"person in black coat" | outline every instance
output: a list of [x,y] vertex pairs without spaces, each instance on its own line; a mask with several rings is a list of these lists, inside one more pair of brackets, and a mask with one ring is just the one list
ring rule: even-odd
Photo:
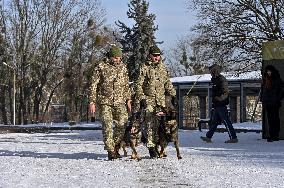
[[208,132],[206,133],[206,137],[201,136],[201,139],[206,142],[211,142],[211,139],[218,126],[222,121],[228,131],[230,139],[224,142],[227,143],[237,143],[238,141],[235,130],[234,129],[228,114],[227,106],[225,106],[229,104],[229,95],[228,82],[226,78],[222,75],[221,74],[221,68],[218,64],[214,64],[208,68],[212,77],[211,79],[212,85],[212,103],[213,111],[211,117],[210,124],[210,128]]
[[261,101],[268,121],[269,127],[269,136],[267,139],[268,142],[279,141],[280,121],[279,115],[279,111],[281,104],[281,100],[283,97],[283,82],[280,77],[278,70],[276,70],[274,66],[268,64],[265,68],[261,88],[260,102]]

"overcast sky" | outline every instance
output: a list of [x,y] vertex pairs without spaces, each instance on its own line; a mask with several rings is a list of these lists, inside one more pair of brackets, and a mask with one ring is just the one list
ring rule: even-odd
[[[149,12],[156,15],[155,25],[158,25],[159,29],[156,34],[157,41],[164,41],[161,47],[167,49],[173,46],[178,38],[183,36],[189,33],[189,30],[195,21],[194,14],[189,12],[186,6],[186,0],[151,0],[149,6]],[[128,4],[130,0],[102,0],[102,6],[106,9],[107,19],[107,24],[114,25],[115,21],[119,20],[125,23],[129,26],[133,25],[133,20],[128,19],[126,13],[128,10]]]

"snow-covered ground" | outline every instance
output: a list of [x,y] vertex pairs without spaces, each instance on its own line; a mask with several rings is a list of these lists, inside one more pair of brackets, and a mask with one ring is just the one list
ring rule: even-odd
[[27,134],[21,133],[14,133],[0,134],[0,187],[74,187],[195,187],[283,187],[284,171],[284,141],[275,142],[269,143],[265,140],[261,139],[261,134],[251,132],[238,134],[239,143],[235,144],[225,144],[224,141],[228,139],[228,133],[216,133],[213,138],[213,143],[204,143],[198,138],[206,133],[192,130],[179,130],[181,152],[183,159],[179,161],[176,157],[174,148],[171,144],[168,148],[168,157],[163,159],[149,159],[147,150],[142,144],[137,148],[143,159],[138,162],[130,159],[130,156],[114,161],[107,161],[107,156],[103,148],[102,135],[100,130],[89,130],[87,131],[70,131],[52,132],[48,134],[42,133]]

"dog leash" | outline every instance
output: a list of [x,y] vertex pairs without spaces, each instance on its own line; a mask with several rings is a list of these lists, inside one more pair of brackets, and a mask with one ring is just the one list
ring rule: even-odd
[[189,90],[186,95],[189,96],[189,95],[191,91],[197,83],[198,81],[202,76],[201,74],[196,80]]

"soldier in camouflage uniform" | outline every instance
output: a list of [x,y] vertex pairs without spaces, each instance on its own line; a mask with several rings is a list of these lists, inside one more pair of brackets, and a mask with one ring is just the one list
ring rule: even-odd
[[[127,105],[129,111],[131,111],[131,96],[129,86],[129,81],[127,69],[125,65],[121,61],[122,53],[120,48],[116,46],[112,46],[108,54],[109,58],[100,63],[95,70],[92,79],[91,93],[90,102],[91,100],[90,107],[91,113],[95,113],[95,102],[99,107],[99,112],[102,124],[103,137],[105,146],[105,148],[108,152],[108,156],[109,160],[116,159],[119,155],[118,151],[125,132],[125,126],[128,119],[128,115],[126,105]],[[113,122],[115,126],[113,127]]]
[[159,122],[157,116],[161,113],[165,106],[165,95],[167,94],[172,96],[176,96],[176,92],[169,78],[169,76],[165,66],[162,61],[161,56],[161,52],[159,48],[154,46],[149,49],[149,60],[140,66],[139,75],[135,83],[135,89],[137,100],[142,102],[140,103],[146,108],[146,112],[144,126],[147,145],[151,159],[159,156],[155,148],[158,141],[158,128]]

